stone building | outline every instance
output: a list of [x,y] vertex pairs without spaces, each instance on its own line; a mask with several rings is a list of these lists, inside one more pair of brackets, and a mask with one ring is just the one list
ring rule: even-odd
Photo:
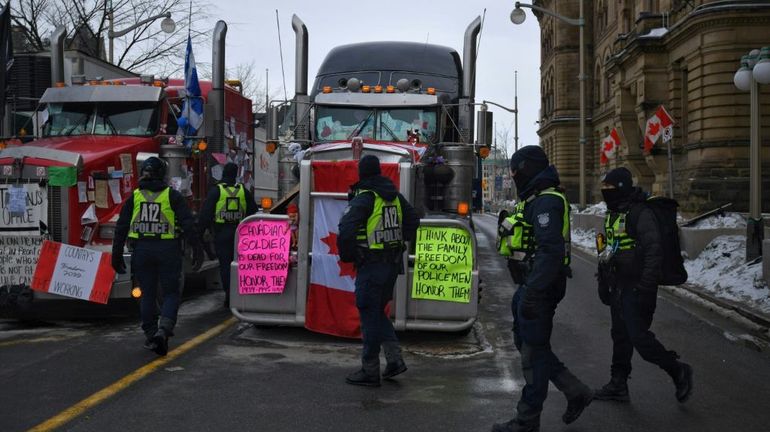
[[[643,153],[642,146],[646,122],[662,104],[675,119],[673,142],[674,194],[685,212],[700,212],[731,201],[736,211],[747,211],[749,198],[749,94],[738,90],[732,82],[742,56],[753,49],[770,45],[770,1],[664,0],[584,0],[587,89],[587,131],[586,158],[587,202],[600,200],[598,179],[609,167],[626,166],[633,172],[636,181],[660,196],[668,192],[668,161],[666,147],[660,140],[649,156]],[[542,145],[559,170],[572,201],[578,200],[579,156],[579,29],[547,15],[537,13],[541,29],[541,116],[539,134]],[[761,86],[763,157],[763,210],[770,209],[770,86]],[[618,157],[605,166],[599,166],[599,144],[614,126],[622,131],[623,141]],[[534,4],[571,18],[579,17],[579,0],[539,0]]]

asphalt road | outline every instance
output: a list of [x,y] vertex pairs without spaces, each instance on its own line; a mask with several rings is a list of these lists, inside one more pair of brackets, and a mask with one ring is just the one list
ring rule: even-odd
[[[136,317],[102,317],[75,321],[45,320],[31,324],[2,319],[0,326],[0,431],[25,431],[52,418],[67,419],[60,431],[147,431],[160,429],[174,431],[488,431],[493,423],[512,417],[522,383],[518,354],[512,344],[509,302],[514,291],[503,262],[492,250],[494,218],[479,215],[476,219],[484,285],[479,320],[470,335],[407,333],[401,335],[409,370],[395,381],[373,389],[345,385],[344,376],[358,366],[359,345],[355,342],[318,335],[299,328],[257,327],[245,324],[221,325],[230,315],[220,305],[221,293],[203,291],[182,306],[177,336],[172,339],[172,350],[181,346],[187,351],[158,364],[155,355],[140,348],[142,341]],[[676,402],[672,383],[666,374],[635,356],[630,388],[632,404],[594,402],[577,422],[567,427],[559,420],[567,402],[553,386],[543,412],[542,431],[770,431],[770,355],[749,349],[734,336],[742,331],[709,312],[661,295],[653,329],[665,345],[695,367],[696,388],[692,399],[684,405]],[[552,342],[555,351],[573,372],[591,386],[600,386],[608,379],[610,357],[609,310],[596,299],[593,264],[576,254],[566,298],[558,309]],[[184,344],[216,326],[224,331],[194,347]],[[75,405],[93,395],[88,406]],[[69,415],[54,417],[70,407]]]

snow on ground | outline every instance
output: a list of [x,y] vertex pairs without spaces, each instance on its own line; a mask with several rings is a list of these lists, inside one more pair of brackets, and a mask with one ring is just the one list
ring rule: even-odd
[[746,228],[746,221],[744,217],[737,213],[726,213],[723,215],[714,215],[699,221],[691,227],[701,229],[730,228]]
[[684,261],[689,276],[688,283],[701,287],[706,291],[718,297],[739,302],[765,313],[770,313],[770,291],[762,277],[762,262],[751,265],[745,264],[745,237],[735,235],[715,237],[696,259]]
[[[762,262],[750,265],[745,264],[745,237],[738,235],[727,235],[717,237],[709,243],[697,258],[690,260],[685,260],[685,267],[689,276],[687,283],[696,287],[716,297],[739,303],[766,314],[770,314],[770,291],[762,276]],[[572,229],[572,246],[591,254],[595,254],[595,230]]]
[[573,204],[572,207],[572,213],[587,214],[603,216],[606,214],[607,210],[606,204],[603,201],[596,204],[591,205],[587,206],[584,210],[580,211],[578,210],[577,205]]
[[582,229],[578,228],[572,230],[571,237],[571,243],[573,247],[577,247],[590,253],[596,253],[596,234],[595,230],[591,229]]

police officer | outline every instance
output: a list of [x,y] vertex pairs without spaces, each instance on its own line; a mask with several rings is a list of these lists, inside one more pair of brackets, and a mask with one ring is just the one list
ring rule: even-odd
[[631,171],[623,167],[610,170],[602,180],[602,194],[608,209],[605,221],[606,250],[600,255],[599,273],[599,297],[604,304],[610,306],[612,320],[611,335],[613,342],[613,352],[610,382],[594,393],[597,400],[630,401],[627,380],[632,370],[631,361],[634,349],[647,361],[657,365],[671,376],[676,387],[675,395],[678,401],[685,402],[691,394],[693,369],[690,365],[678,361],[678,355],[664,347],[650,330],[656,305],[658,285],[660,278],[662,253],[660,233],[654,213],[644,204],[648,196],[639,188],[633,187]]
[[387,362],[381,377],[388,379],[406,371],[407,367],[403,360],[400,347],[392,324],[385,312],[386,305],[392,299],[394,285],[399,274],[403,272],[404,241],[413,241],[420,220],[412,206],[397,190],[391,179],[381,176],[380,161],[375,155],[365,155],[359,162],[359,182],[351,187],[353,196],[345,213],[339,223],[338,249],[342,262],[355,262],[357,270],[355,285],[356,305],[359,310],[363,344],[361,369],[347,376],[346,382],[353,385],[380,386],[380,347],[382,346]]
[[258,208],[253,195],[247,191],[243,185],[236,182],[238,167],[235,163],[227,163],[223,169],[221,182],[210,190],[203,204],[199,218],[199,230],[202,235],[206,229],[211,229],[214,236],[216,254],[218,255],[221,283],[225,294],[224,307],[230,307],[230,264],[234,258],[234,240],[237,226],[244,218],[257,212]]
[[565,395],[568,403],[562,419],[567,424],[574,422],[593,399],[593,391],[571,373],[552,351],[550,340],[556,308],[565,295],[566,279],[569,274],[570,248],[569,203],[559,186],[560,181],[556,168],[549,163],[546,155],[540,146],[526,146],[517,151],[511,158],[510,167],[519,198],[512,215],[504,218],[499,228],[499,252],[509,258],[509,269],[518,288],[513,297],[512,303],[514,342],[521,355],[522,368],[526,383],[517,406],[516,417],[505,423],[495,424],[491,430],[498,432],[527,432],[539,430],[540,416],[548,391],[549,380]]
[[[168,186],[165,180],[166,163],[157,157],[150,157],[141,164],[139,186],[123,205],[116,225],[112,253],[112,265],[117,273],[124,274],[126,269],[123,257],[124,246],[127,238],[132,246],[131,267],[142,291],[140,305],[142,326],[146,339],[144,347],[164,356],[168,350],[168,337],[172,336],[177,319],[177,314],[180,302],[180,283],[183,255],[178,230],[180,226],[187,240],[194,250],[193,269],[197,271],[202,263],[203,254],[194,225],[194,220],[183,196]],[[157,290],[160,283],[163,296],[159,321],[157,304],[158,298]]]

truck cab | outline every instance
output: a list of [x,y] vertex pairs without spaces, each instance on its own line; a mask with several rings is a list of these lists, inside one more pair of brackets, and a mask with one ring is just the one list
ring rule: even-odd
[[[60,85],[47,89],[40,100],[43,123],[41,136],[27,143],[8,147],[0,151],[0,190],[7,197],[10,189],[24,188],[26,195],[37,199],[26,201],[28,215],[23,218],[13,216],[5,199],[2,211],[11,223],[0,229],[0,251],[15,257],[0,264],[0,290],[18,292],[28,290],[42,240],[48,239],[76,246],[111,251],[114,228],[123,202],[137,186],[140,166],[150,156],[159,156],[168,162],[168,182],[183,194],[194,212],[199,208],[212,181],[210,171],[215,165],[207,145],[205,130],[188,137],[179,123],[185,98],[184,80],[158,80],[151,77],[108,80],[77,80],[70,86]],[[250,153],[253,137],[251,102],[233,87],[227,86],[226,125],[229,147],[226,156]],[[130,270],[126,275],[117,275],[109,298],[131,298],[133,287]],[[64,298],[51,294],[30,292],[19,298]],[[213,85],[209,82],[200,82],[204,104]],[[130,263],[130,251],[125,250],[126,262]],[[20,241],[30,247],[18,248]]]
[[[460,301],[431,301],[414,295],[417,291],[415,260],[425,259],[416,255],[415,244],[404,254],[405,272],[395,284],[392,314],[396,330],[464,331],[469,329],[476,319],[478,296],[478,266],[470,211],[480,144],[472,142],[475,110],[473,101],[475,41],[481,23],[478,18],[466,29],[465,62],[452,48],[413,42],[371,42],[343,45],[330,50],[318,71],[312,87],[307,86],[307,29],[296,15],[292,23],[297,36],[296,95],[290,103],[276,102],[271,106],[265,143],[257,143],[256,150],[261,166],[254,169],[265,173],[255,185],[255,193],[278,201],[268,215],[256,215],[253,220],[282,218],[286,203],[296,203],[299,209],[298,246],[295,252],[295,264],[289,270],[286,287],[281,295],[241,295],[238,289],[238,262],[231,265],[231,296],[234,314],[242,320],[257,323],[299,325],[317,331],[344,336],[351,333],[330,331],[316,319],[335,319],[356,306],[343,293],[352,291],[352,272],[333,255],[334,247],[328,246],[347,199],[348,187],[357,181],[356,165],[361,156],[370,154],[379,157],[384,173],[423,216],[421,226],[431,229],[455,232],[467,243],[471,266],[463,276],[465,297]],[[319,305],[334,304],[331,310],[318,312]],[[336,292],[327,299],[321,291]],[[339,320],[354,321],[348,316]]]

